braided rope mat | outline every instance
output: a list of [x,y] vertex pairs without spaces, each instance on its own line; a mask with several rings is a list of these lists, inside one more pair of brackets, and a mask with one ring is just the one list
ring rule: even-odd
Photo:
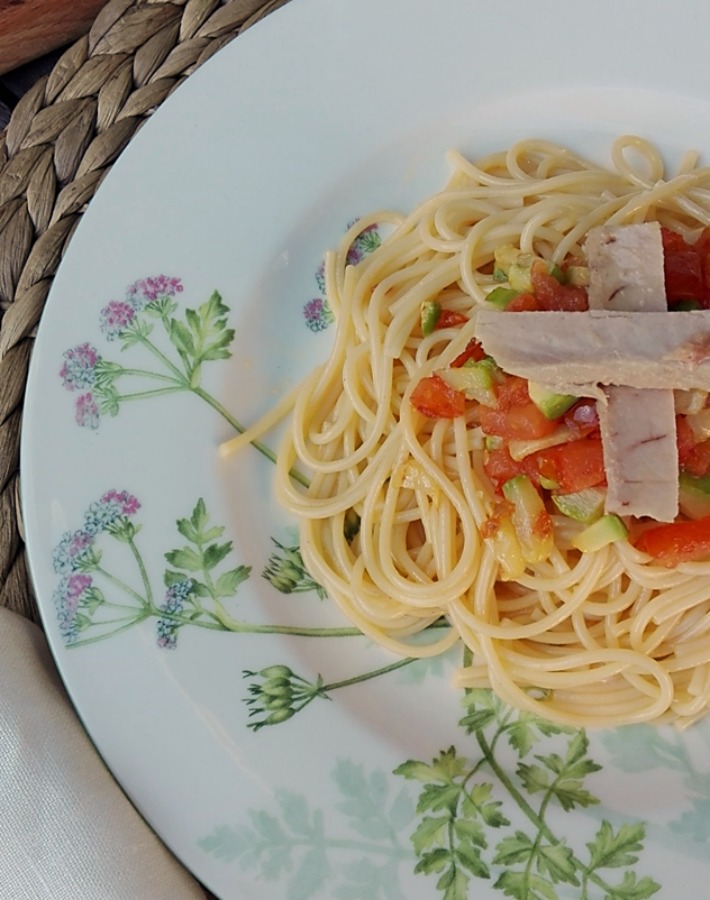
[[26,562],[19,505],[19,449],[23,400],[33,339],[56,269],[83,211],[116,159],[138,129],[173,90],[218,49],[288,0],[110,0],[98,15],[89,33],[69,48],[48,75],[41,79],[20,101],[0,139],[0,604],[39,622]]

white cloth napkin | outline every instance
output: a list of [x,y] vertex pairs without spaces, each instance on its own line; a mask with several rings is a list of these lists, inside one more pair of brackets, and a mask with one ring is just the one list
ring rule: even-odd
[[82,727],[61,684],[41,629],[14,613],[0,607],[0,900],[159,900],[204,900],[205,893],[147,826],[110,775]]

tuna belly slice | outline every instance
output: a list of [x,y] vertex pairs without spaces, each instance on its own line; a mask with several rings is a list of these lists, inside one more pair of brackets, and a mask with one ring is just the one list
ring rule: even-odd
[[676,438],[674,404],[672,391],[661,389],[639,389],[622,386],[611,386],[604,389],[609,403],[598,403],[605,466],[608,484],[606,511],[624,515],[652,518],[661,522],[670,522],[675,519],[678,509],[678,462]]

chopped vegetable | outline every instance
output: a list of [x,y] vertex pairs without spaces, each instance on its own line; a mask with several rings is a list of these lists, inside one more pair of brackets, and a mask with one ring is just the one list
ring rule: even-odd
[[478,361],[486,358],[485,352],[476,338],[472,338],[468,342],[464,350],[451,362],[451,367],[456,368],[465,365],[469,360]]
[[609,514],[599,518],[585,529],[572,540],[572,545],[582,552],[594,552],[616,541],[626,539],[628,535],[628,530],[622,520],[616,514]]
[[551,554],[554,544],[554,540],[552,522],[538,491],[530,479],[525,475],[517,475],[503,485],[503,496],[514,505],[511,517],[520,546],[523,558],[529,563],[542,561]]
[[494,388],[494,373],[495,365],[490,359],[484,359],[477,362],[470,360],[460,367],[440,370],[439,375],[451,387],[462,392],[468,400],[475,400],[489,407],[497,407],[497,400]]
[[463,414],[466,407],[466,398],[462,392],[451,387],[436,373],[420,380],[412,392],[410,398],[411,404],[421,413],[430,418],[454,418]]
[[523,556],[521,545],[511,518],[507,516],[498,516],[488,521],[484,527],[484,536],[489,540],[492,551],[501,568],[500,576],[502,580],[515,580],[522,576],[526,567],[526,562]]
[[710,516],[710,475],[697,477],[681,471],[679,477],[679,506],[682,513],[689,518],[695,520]]
[[436,324],[437,329],[460,326],[468,321],[468,317],[464,313],[454,310],[443,308]]
[[502,286],[498,286],[486,296],[486,301],[499,308],[500,309],[504,309],[509,305],[511,301],[519,295],[519,292],[514,289]]
[[573,493],[563,494],[552,494],[553,503],[562,514],[576,521],[589,524],[597,520],[603,514],[607,491],[604,487],[589,487]]
[[675,567],[681,562],[702,560],[710,558],[710,515],[694,521],[680,521],[656,526],[644,531],[635,542],[635,546],[655,559],[659,564],[669,567]]
[[528,381],[528,391],[530,398],[547,418],[552,419],[556,419],[561,416],[574,405],[578,398],[572,395],[556,393],[533,381]]
[[428,300],[421,304],[420,313],[420,322],[422,334],[425,337],[431,335],[435,329],[442,312],[441,304],[435,300]]
[[540,472],[544,477],[557,485],[557,492],[561,494],[577,492],[587,488],[606,484],[606,475],[601,441],[594,438],[582,438],[541,451],[537,455],[537,462]]
[[552,433],[557,427],[556,423],[548,419],[533,402],[531,401],[523,405],[515,406],[508,409],[492,409],[484,406],[480,407],[480,419],[481,427],[484,433],[495,435],[511,440],[524,440],[541,438]]

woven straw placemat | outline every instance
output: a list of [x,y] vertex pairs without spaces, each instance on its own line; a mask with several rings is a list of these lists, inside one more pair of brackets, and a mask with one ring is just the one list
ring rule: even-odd
[[110,0],[98,15],[88,35],[69,47],[50,72],[21,99],[0,139],[0,604],[39,622],[26,562],[19,505],[19,446],[24,393],[33,340],[56,269],[86,205],[128,142],[166,97],[219,48],[288,0]]

